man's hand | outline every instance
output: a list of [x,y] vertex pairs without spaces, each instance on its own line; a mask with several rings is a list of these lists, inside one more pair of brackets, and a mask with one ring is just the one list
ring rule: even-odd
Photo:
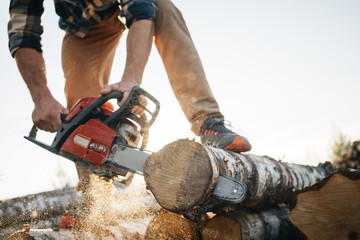
[[47,97],[36,103],[35,102],[35,107],[32,114],[32,119],[36,127],[37,127],[42,130],[52,132],[56,132],[61,124],[61,120],[60,115],[63,114],[68,114],[68,110],[58,103],[55,99],[51,97]]
[[[120,106],[126,101],[132,88],[133,87],[139,85],[135,83],[136,82],[122,80],[121,82],[109,85],[105,85],[101,92],[102,95],[106,95],[112,91],[119,91],[123,93],[124,94],[123,99],[117,104]],[[143,115],[144,113],[144,109],[138,106],[136,106],[132,109],[132,113],[136,115]],[[147,101],[145,97],[141,95],[139,98],[139,104],[146,106],[148,102]]]

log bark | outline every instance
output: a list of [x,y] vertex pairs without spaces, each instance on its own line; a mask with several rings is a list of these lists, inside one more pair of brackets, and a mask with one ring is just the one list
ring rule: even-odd
[[360,170],[340,170],[331,175],[319,183],[315,185],[305,189],[298,194],[295,207],[291,210],[290,217],[291,221],[305,234],[308,239],[360,239]]
[[163,210],[157,216],[152,219],[147,228],[145,235],[146,240],[171,239],[194,240],[200,239],[199,234],[197,227],[194,223],[187,219],[186,219],[180,215],[176,214]]
[[[72,240],[84,239],[89,240],[100,240],[104,239],[111,240],[125,239],[132,240],[141,240],[145,239],[144,233],[147,226],[151,218],[145,219],[140,219],[129,221],[125,223],[114,226],[88,225],[84,225],[81,227],[69,230],[67,229],[30,229],[30,226],[23,227],[23,229],[15,232],[10,235],[6,240],[47,240],[51,239]],[[137,230],[134,230],[129,229],[129,225],[137,225]],[[139,231],[138,229],[142,229]]]
[[[221,212],[245,207],[250,208],[259,208],[276,205],[278,203],[287,203],[293,200],[294,192],[314,184],[329,175],[332,170],[330,164],[325,164],[315,167],[279,162],[269,157],[235,153],[216,148],[210,147],[188,140],[179,140],[165,146],[159,151],[151,155],[147,160],[144,166],[144,175],[147,186],[161,206],[170,211],[182,214],[195,221],[203,214],[210,211]],[[234,205],[227,202],[215,199],[212,195],[220,174],[227,175],[244,183],[247,187],[247,193],[244,201]]]
[[210,220],[206,226],[202,229],[202,240],[249,240],[253,239],[262,240],[293,239],[293,240],[300,239],[304,239],[296,229],[296,227],[289,221],[288,216],[290,211],[288,207],[275,207],[268,209],[255,212],[244,210],[217,216]]
[[63,214],[67,209],[71,208],[75,205],[78,204],[81,196],[80,194],[76,192],[74,188],[65,188],[63,189],[36,194],[32,194],[24,197],[13,198],[15,199],[3,200],[0,204],[0,227],[5,228],[11,226],[20,227],[22,224],[36,222],[40,220],[50,219]]

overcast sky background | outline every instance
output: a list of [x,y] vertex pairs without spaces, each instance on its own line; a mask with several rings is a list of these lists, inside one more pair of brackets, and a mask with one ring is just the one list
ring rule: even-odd
[[[331,145],[336,135],[343,133],[353,140],[360,139],[360,99],[359,95],[360,85],[360,2],[355,0],[337,1],[331,0],[273,1],[261,0],[251,1],[239,0],[217,1],[209,0],[185,1],[175,0],[174,2],[182,12],[202,60],[210,84],[224,114],[236,131],[248,137],[253,147],[252,154],[266,155],[289,162],[315,165],[330,159]],[[32,126],[31,116],[33,105],[29,93],[18,72],[15,62],[10,56],[7,46],[8,1],[0,1],[1,12],[0,57],[1,82],[0,97],[2,109],[0,127],[1,158],[0,163],[0,200],[53,189],[60,186],[64,180],[69,181],[74,185],[77,180],[75,168],[71,162],[54,155],[23,139]],[[157,120],[150,131],[149,150],[156,151],[166,144],[181,138],[193,138],[189,125],[172,93],[167,77],[158,54],[154,46],[145,74],[142,86],[160,101],[161,109]],[[45,29],[43,37],[44,50],[49,86],[54,96],[64,105],[66,104],[63,92],[64,84],[60,58],[62,38],[64,34],[57,26],[57,19],[52,1],[45,1],[45,13],[42,18]],[[115,59],[111,81],[113,83],[120,80],[124,64],[126,35],[121,40]],[[48,139],[47,143],[51,144],[53,136],[44,135],[44,139]],[[67,174],[61,178],[57,176],[60,170]]]

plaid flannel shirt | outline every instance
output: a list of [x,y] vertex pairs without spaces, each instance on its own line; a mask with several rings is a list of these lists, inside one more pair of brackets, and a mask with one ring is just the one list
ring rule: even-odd
[[[54,0],[56,12],[60,17],[59,23],[59,27],[64,30],[81,38],[84,38],[90,27],[103,21],[106,16],[120,6],[120,15],[126,19],[126,26],[129,28],[133,22],[143,19],[155,19],[157,8],[155,4],[155,0]],[[43,28],[41,22],[41,17],[43,13],[43,0],[11,0],[10,5],[10,20],[8,24],[9,47],[12,57],[18,48],[23,47],[28,47],[33,48],[41,52],[42,50],[41,36],[43,32]]]

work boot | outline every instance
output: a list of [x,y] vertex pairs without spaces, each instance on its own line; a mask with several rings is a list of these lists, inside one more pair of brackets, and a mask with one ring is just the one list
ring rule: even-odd
[[243,152],[250,151],[252,147],[249,142],[246,138],[235,133],[225,127],[224,123],[221,119],[216,117],[212,117],[205,120],[201,128],[200,133],[200,138],[202,143],[208,145],[230,151],[237,152]]

